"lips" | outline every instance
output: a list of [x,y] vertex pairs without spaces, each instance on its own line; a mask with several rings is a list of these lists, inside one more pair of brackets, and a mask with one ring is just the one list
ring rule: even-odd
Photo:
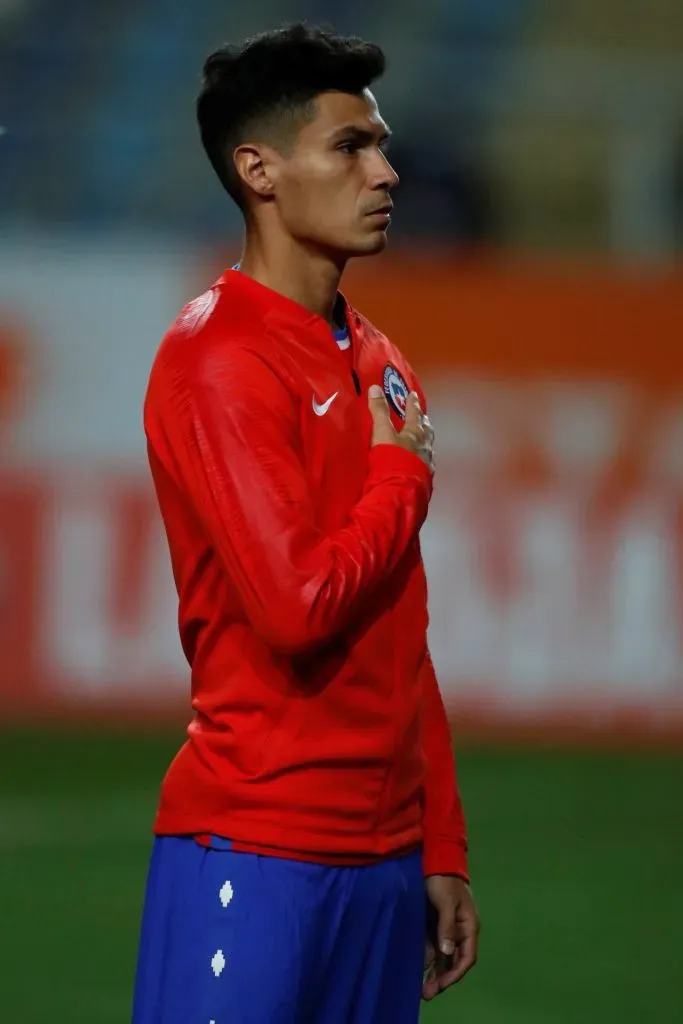
[[391,215],[393,208],[393,203],[387,203],[381,207],[369,212],[368,216],[385,215]]

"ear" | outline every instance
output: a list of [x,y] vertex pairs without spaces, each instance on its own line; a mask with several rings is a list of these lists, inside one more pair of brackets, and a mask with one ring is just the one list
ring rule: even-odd
[[251,144],[245,144],[237,147],[234,151],[233,157],[237,171],[244,184],[257,194],[265,198],[273,194],[275,182],[274,166],[271,156],[271,151],[264,147]]

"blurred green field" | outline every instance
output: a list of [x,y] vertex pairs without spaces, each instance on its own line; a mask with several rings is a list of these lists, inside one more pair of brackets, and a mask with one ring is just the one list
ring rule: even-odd
[[[461,784],[469,820],[475,888],[484,921],[480,965],[456,990],[424,1009],[423,1024],[643,1024],[682,1024],[683,1012],[683,756],[524,752],[477,749],[460,752]],[[181,736],[4,732],[0,736],[0,977],[0,1020],[20,1024],[120,1024],[128,1021],[141,900],[150,842],[150,826],[160,778]]]

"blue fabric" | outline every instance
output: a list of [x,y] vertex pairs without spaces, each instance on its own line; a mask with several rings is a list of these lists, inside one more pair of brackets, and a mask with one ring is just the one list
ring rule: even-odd
[[426,905],[420,853],[361,867],[334,867],[235,852],[223,841],[218,849],[202,847],[189,837],[156,837],[151,858],[142,926],[132,1024],[414,1024],[418,1022],[422,982]]

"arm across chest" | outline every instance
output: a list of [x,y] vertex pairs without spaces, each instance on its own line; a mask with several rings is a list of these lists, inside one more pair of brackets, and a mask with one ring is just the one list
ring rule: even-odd
[[301,458],[321,526],[340,526],[359,498],[367,478],[372,431],[372,420],[368,406],[368,391],[371,385],[378,384],[383,388],[394,428],[401,431],[409,392],[415,389],[422,395],[417,378],[405,360],[384,336],[371,329],[352,331],[352,352],[338,352],[331,346],[323,351],[317,346],[305,349],[296,344],[296,358],[289,364],[292,370],[291,384],[296,388],[298,403],[298,440]]

